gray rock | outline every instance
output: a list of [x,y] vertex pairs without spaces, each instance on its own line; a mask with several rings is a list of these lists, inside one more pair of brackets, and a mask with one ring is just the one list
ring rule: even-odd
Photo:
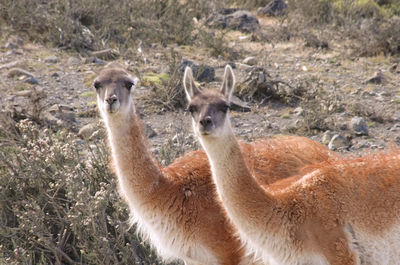
[[100,59],[92,56],[92,57],[85,58],[84,62],[87,63],[102,64],[100,65],[106,64],[106,61]]
[[69,57],[67,61],[67,64],[70,66],[77,65],[81,63],[81,60],[79,58],[73,57]]
[[198,65],[191,61],[187,60],[183,60],[180,66],[179,71],[183,76],[184,71],[187,66],[191,67],[193,71],[194,78],[200,82],[210,82],[214,80],[215,78],[215,70],[213,67],[206,65]]
[[51,74],[51,77],[56,78],[60,77],[60,74],[57,72],[55,72]]
[[351,119],[350,126],[353,132],[357,135],[368,135],[368,127],[365,121],[362,117],[354,117]]
[[349,147],[349,143],[347,139],[344,137],[340,135],[337,134],[333,136],[328,145],[328,148],[331,150],[347,149]]
[[254,32],[260,28],[258,19],[248,11],[241,10],[233,8],[225,8],[220,11],[213,14],[205,21],[208,26],[221,28],[225,29],[225,28],[247,32]]
[[381,71],[379,71],[375,73],[373,77],[367,79],[364,83],[377,84],[382,84],[386,79],[386,78]]
[[58,57],[54,55],[49,55],[51,56],[47,56],[44,60],[45,63],[51,64],[55,64],[59,62],[59,61]]
[[287,10],[287,4],[282,0],[273,0],[263,8],[259,8],[257,12],[261,15],[276,16],[281,16],[285,14]]
[[256,57],[248,57],[243,60],[243,64],[252,65],[250,66],[255,65],[259,62],[258,61]]
[[85,141],[84,141],[80,139],[75,139],[73,142],[78,145],[85,145]]
[[39,84],[39,82],[35,77],[31,76],[30,76],[26,78],[25,82],[29,83],[30,84]]
[[78,134],[79,137],[85,139],[87,139],[92,136],[96,129],[96,124],[94,123],[90,123],[86,125],[79,129]]

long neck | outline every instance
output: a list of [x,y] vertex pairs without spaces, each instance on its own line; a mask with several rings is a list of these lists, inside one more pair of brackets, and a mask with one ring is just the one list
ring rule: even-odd
[[106,123],[110,142],[112,150],[112,154],[120,184],[122,192],[129,201],[134,204],[145,201],[147,197],[159,187],[165,179],[162,173],[159,165],[148,148],[148,143],[146,138],[143,134],[141,122],[133,107],[132,107],[128,114],[119,116],[118,117],[102,115]]
[[254,230],[257,226],[261,229],[265,228],[265,220],[270,218],[273,214],[273,209],[276,204],[274,198],[261,187],[258,184],[253,177],[246,164],[239,144],[236,140],[231,127],[225,133],[224,137],[215,138],[207,137],[200,137],[200,141],[206,152],[210,161],[214,180],[216,184],[219,195],[232,221],[238,226],[239,230]]

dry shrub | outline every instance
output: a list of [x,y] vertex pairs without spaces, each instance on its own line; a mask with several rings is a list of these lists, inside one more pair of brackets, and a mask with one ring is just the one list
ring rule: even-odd
[[[311,31],[316,30],[323,32],[326,36],[322,35],[318,38],[327,39],[332,39],[329,32],[335,32],[335,37],[340,39],[347,38],[352,40],[354,50],[357,56],[373,56],[379,54],[385,54],[398,55],[400,51],[400,18],[395,16],[400,14],[400,2],[395,0],[380,1],[370,0],[307,0],[303,1],[297,0],[293,0],[289,2],[290,13],[287,18],[287,27],[295,29],[301,25]],[[305,37],[306,42],[309,42],[310,37],[306,34],[301,37]]]
[[16,0],[14,1],[5,1],[4,8],[0,8],[0,18],[16,32],[25,32],[30,38],[57,46],[80,50],[87,49],[100,49],[106,47],[119,47],[124,49],[136,44],[138,40],[142,40],[146,43],[157,42],[164,44],[175,42],[179,44],[186,44],[192,41],[190,35],[193,29],[192,19],[208,13],[204,11],[210,6],[207,2],[199,0],[185,2],[174,0],[167,1],[157,0],[148,1],[144,0],[125,0],[113,2],[102,0],[89,0],[85,1],[77,0],[58,1],[54,0],[47,1],[33,0]]
[[226,58],[230,58],[234,57],[235,53],[229,49],[227,45],[227,41],[225,37],[225,31],[209,32],[208,30],[204,29],[200,29],[199,32],[198,37],[200,44],[201,45],[209,49],[210,49],[210,55],[214,57],[222,56]]
[[0,209],[1,213],[0,218],[0,260],[12,264],[161,264],[147,245],[142,242],[133,229],[129,229],[127,208],[118,195],[115,180],[108,168],[109,157],[107,149],[101,141],[95,146],[88,146],[78,142],[69,134],[63,131],[56,133],[39,127],[26,119],[17,124],[17,133],[7,132],[0,133]]
[[303,99],[300,103],[300,106],[303,110],[302,117],[303,115],[303,124],[297,129],[303,133],[312,134],[315,131],[324,131],[329,129],[334,130],[334,122],[331,118],[334,113],[339,113],[344,111],[345,94],[334,85],[328,88],[322,87],[315,79],[310,82],[305,82],[304,86],[308,88],[307,94],[303,95]]
[[400,55],[400,17],[394,17],[393,19],[380,21],[374,20],[368,20],[364,21],[359,29],[355,29],[352,34],[357,41],[357,45],[356,54],[360,56],[373,56],[383,54]]
[[247,69],[247,75],[246,79],[242,82],[238,82],[236,91],[237,96],[247,101],[254,101],[262,103],[269,99],[276,100],[288,104],[292,104],[300,100],[305,91],[304,86],[296,84],[291,84],[279,78],[272,77],[267,71],[265,66],[257,67],[259,66],[254,66]]
[[161,83],[150,83],[150,90],[147,94],[142,97],[144,103],[150,108],[154,109],[155,111],[162,112],[168,110],[173,110],[184,107],[186,104],[186,99],[182,85],[183,70],[181,67],[182,56],[178,53],[171,49],[169,54],[165,54],[168,59],[169,79],[165,80],[161,80]]

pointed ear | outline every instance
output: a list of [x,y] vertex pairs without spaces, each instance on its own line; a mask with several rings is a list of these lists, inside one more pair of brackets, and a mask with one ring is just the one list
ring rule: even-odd
[[186,96],[189,102],[190,102],[193,97],[194,96],[199,93],[200,93],[200,91],[196,86],[193,79],[193,73],[191,68],[190,67],[186,67],[183,79],[183,85],[185,90]]
[[230,65],[226,65],[224,74],[223,81],[220,91],[224,94],[229,101],[230,101],[232,93],[234,89],[235,83],[235,77],[232,69]]

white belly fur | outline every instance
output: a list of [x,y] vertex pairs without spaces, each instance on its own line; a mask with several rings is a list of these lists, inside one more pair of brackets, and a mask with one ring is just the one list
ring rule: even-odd
[[365,233],[353,227],[354,233],[354,239],[357,243],[356,247],[360,254],[361,265],[371,264],[388,265],[400,265],[400,224],[397,224],[389,231],[384,234],[378,236]]

